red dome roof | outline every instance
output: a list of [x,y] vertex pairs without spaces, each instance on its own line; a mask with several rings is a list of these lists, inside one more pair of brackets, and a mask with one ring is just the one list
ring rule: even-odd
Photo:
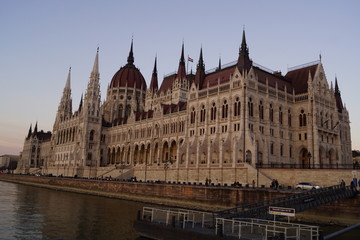
[[143,76],[139,70],[132,64],[128,64],[118,70],[115,74],[112,79],[110,84],[110,88],[125,87],[133,88],[135,83],[135,88],[137,89],[141,89],[145,91],[147,87],[146,82]]

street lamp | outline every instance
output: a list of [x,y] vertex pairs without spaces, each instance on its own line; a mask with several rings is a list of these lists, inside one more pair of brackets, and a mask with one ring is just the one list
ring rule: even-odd
[[169,166],[169,160],[165,160],[164,164],[165,176],[165,182],[166,184],[167,176],[167,169],[169,168],[168,164]]
[[309,151],[307,155],[307,156],[309,160],[309,168],[312,168],[310,167],[311,165],[311,159],[312,155]]

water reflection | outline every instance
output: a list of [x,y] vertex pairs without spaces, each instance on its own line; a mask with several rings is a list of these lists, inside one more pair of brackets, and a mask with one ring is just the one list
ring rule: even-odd
[[104,239],[136,239],[139,237],[132,227],[133,221],[136,217],[138,209],[142,208],[143,204],[139,203],[99,197],[57,191],[3,182],[0,181],[0,187],[1,191],[0,200],[0,210],[1,214],[0,223],[0,239]]

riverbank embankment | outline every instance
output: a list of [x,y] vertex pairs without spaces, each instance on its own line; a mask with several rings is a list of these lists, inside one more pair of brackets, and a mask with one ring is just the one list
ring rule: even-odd
[[[33,176],[23,175],[0,174],[0,181],[4,181],[57,190],[120,199],[170,207],[176,207],[204,211],[214,211],[221,210],[244,204],[281,197],[295,192],[292,190],[277,190],[265,188],[259,188],[245,187],[239,188],[220,186],[212,186],[181,184],[147,183],[137,182],[110,181],[106,180],[52,177]],[[296,214],[296,220],[308,222],[324,224],[349,225],[357,223],[360,218],[360,195],[354,198],[341,200]]]
[[281,197],[293,193],[289,191],[247,187],[238,188],[219,186],[190,185],[188,184],[173,184],[153,183],[133,182],[113,181],[94,179],[67,178],[21,175],[1,174],[0,180],[39,187],[78,193],[135,201],[160,205],[165,205],[171,207],[177,207],[208,211],[216,211],[248,203],[260,201],[268,199]]

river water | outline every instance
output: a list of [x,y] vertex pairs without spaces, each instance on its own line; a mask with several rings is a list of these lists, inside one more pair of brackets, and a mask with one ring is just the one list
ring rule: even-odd
[[[98,239],[115,240],[139,240],[141,239],[133,228],[133,222],[136,218],[138,210],[142,209],[143,206],[150,206],[148,204],[80,194],[34,187],[0,181],[0,240],[9,240],[17,239],[22,240],[53,239],[76,239],[85,240],[89,239],[94,240]],[[345,235],[337,237],[336,240],[347,239],[360,239],[360,228]],[[321,226],[325,235],[341,229],[341,227],[329,226]],[[320,211],[313,213],[319,215]],[[355,215],[356,220],[359,215]]]
[[144,204],[135,202],[72,193],[52,190],[5,182],[0,181],[0,239],[18,239],[25,240],[48,239],[120,239],[128,240],[140,239],[132,226],[133,222],[136,218],[138,210],[143,208]]

